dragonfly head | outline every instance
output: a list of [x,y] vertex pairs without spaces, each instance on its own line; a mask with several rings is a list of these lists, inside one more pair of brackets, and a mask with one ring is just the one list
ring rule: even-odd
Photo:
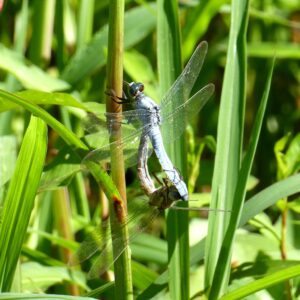
[[130,83],[129,84],[129,90],[130,96],[134,98],[140,94],[143,93],[144,89],[144,85],[142,83],[138,82],[139,83],[132,82]]

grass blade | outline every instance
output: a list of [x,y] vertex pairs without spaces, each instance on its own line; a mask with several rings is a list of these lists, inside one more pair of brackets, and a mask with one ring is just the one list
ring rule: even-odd
[[243,299],[247,296],[253,294],[258,291],[272,286],[283,282],[289,279],[295,278],[300,276],[300,265],[295,265],[297,266],[290,267],[279,271],[260,279],[256,280],[255,281],[245,285],[227,294],[220,298],[220,300],[224,300]]
[[[66,81],[73,85],[87,77],[89,74],[97,68],[103,67],[107,61],[107,53],[108,27],[106,25],[95,34],[89,44],[81,48],[71,59],[69,63],[64,70],[61,77]],[[147,8],[143,7],[138,7],[130,10],[125,14],[125,32],[126,38],[124,47],[126,49],[131,47],[135,44],[140,41],[154,29],[155,25],[155,10],[151,11]],[[138,27],[136,22],[137,18],[143,20]]]
[[257,115],[251,136],[249,148],[243,160],[242,166],[238,178],[237,187],[235,192],[233,205],[234,209],[231,216],[227,231],[225,235],[216,267],[210,294],[211,299],[217,299],[221,290],[222,286],[226,287],[227,283],[223,275],[226,271],[226,268],[229,268],[234,237],[235,232],[238,226],[246,193],[246,185],[252,166],[255,153],[257,146],[262,124],[270,89],[272,76],[274,65],[274,59],[268,75],[265,89]]
[[[158,3],[158,18],[157,23],[158,29],[158,62],[159,80],[161,96],[167,91],[182,71],[181,56],[180,34],[179,27],[177,1],[160,0]],[[169,210],[167,213],[167,232],[168,246],[169,268],[169,279],[170,297],[173,299],[189,299],[189,250],[188,221],[188,212]],[[187,178],[186,157],[186,145],[184,135],[181,139],[172,144],[167,146],[167,151],[173,163],[181,172],[184,178]],[[180,104],[174,102],[174,106]]]
[[5,92],[7,91],[0,90],[0,99],[6,100],[18,105],[29,111],[33,114],[41,118],[50,126],[56,131],[57,131],[62,138],[66,141],[66,143],[74,145],[78,147],[86,150],[88,149],[86,145],[71,131],[64,126],[64,125],[59,122],[47,112],[38,106],[31,103],[11,93]]
[[[246,86],[246,32],[248,17],[248,0],[233,0],[231,7],[231,23],[227,58],[221,98],[221,104],[218,124],[217,147],[212,187],[212,209],[234,210],[233,204],[234,194],[238,178],[238,173],[240,169],[244,121],[245,96]],[[209,289],[211,286],[223,239],[230,220],[230,214],[209,214],[209,225],[206,246],[205,268],[206,268],[205,286]],[[229,277],[229,268],[223,275],[226,281]]]
[[9,291],[12,283],[14,274],[18,259],[25,236],[30,217],[42,172],[47,148],[47,126],[40,118],[32,117],[25,135],[18,158],[14,174],[11,180],[4,204],[0,236],[1,253],[0,256],[0,287],[2,292]]

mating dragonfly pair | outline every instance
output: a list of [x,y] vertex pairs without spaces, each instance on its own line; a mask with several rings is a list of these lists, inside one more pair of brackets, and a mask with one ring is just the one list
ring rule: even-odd
[[126,166],[138,163],[138,172],[142,187],[148,196],[153,193],[155,189],[147,170],[147,159],[151,151],[151,145],[155,153],[162,168],[171,184],[175,186],[182,200],[188,200],[188,190],[178,171],[173,165],[166,152],[161,132],[161,128],[167,138],[164,141],[170,143],[179,138],[184,131],[187,123],[191,118],[199,112],[214,92],[214,84],[208,84],[189,98],[189,96],[202,67],[207,50],[207,42],[202,42],[197,48],[181,74],[163,98],[159,107],[150,97],[143,93],[144,87],[142,83],[133,83],[127,84],[128,94],[126,99],[118,98],[111,92],[112,99],[118,103],[131,102],[135,109],[119,113],[105,113],[106,123],[107,128],[101,124],[100,133],[99,128],[95,129],[97,123],[92,120],[89,130],[93,129],[97,132],[103,136],[107,135],[107,129],[109,135],[113,135],[115,128],[119,128],[122,124],[122,137],[121,141],[117,141],[110,144],[106,144],[91,152],[86,156],[84,160],[90,160],[98,162],[109,162],[110,155],[110,149],[120,154],[122,150]]
[[[164,141],[170,143],[179,138],[184,131],[188,121],[199,112],[214,92],[214,85],[210,83],[190,97],[189,96],[202,67],[207,50],[207,43],[202,41],[197,48],[181,74],[163,98],[159,107],[150,97],[144,95],[144,84],[134,82],[127,84],[128,94],[126,99],[116,97],[112,92],[110,93],[113,100],[120,103],[129,102],[134,106],[134,110],[125,111],[121,113],[105,113],[102,117],[102,123],[100,129],[93,119],[87,127],[101,136],[107,138],[114,133],[115,128],[122,126],[122,139],[112,143],[107,143],[89,153],[84,159],[83,163],[87,161],[102,162],[109,162],[111,148],[119,154],[121,149],[127,166],[138,163],[138,175],[143,189],[149,198],[149,202],[155,212],[151,215],[156,216],[158,211],[169,207],[177,200],[189,200],[188,191],[185,183],[167,155],[164,145]],[[93,239],[83,242],[77,254],[79,262],[84,260],[102,247],[107,247],[106,243],[122,243],[116,236],[111,241],[98,233]],[[168,183],[156,190],[148,171],[147,163],[152,147],[167,178]],[[95,268],[91,270],[92,274],[99,274],[105,269],[101,263],[102,258],[101,254]],[[146,208],[142,206],[141,210],[135,211],[136,217]],[[161,128],[168,140],[162,140]],[[120,255],[124,249],[120,246]]]

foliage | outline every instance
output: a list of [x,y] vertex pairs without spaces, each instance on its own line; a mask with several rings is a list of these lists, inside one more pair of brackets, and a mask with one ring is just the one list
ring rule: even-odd
[[[84,261],[74,261],[74,255],[83,240],[94,250],[93,236],[101,230],[108,235],[101,241],[111,244],[106,222],[105,195],[111,203],[124,197],[106,171],[98,164],[83,160],[89,151],[102,143],[105,136],[85,132],[83,122],[88,114],[106,111],[105,91],[115,77],[111,72],[113,55],[123,40],[107,42],[118,16],[109,23],[110,1],[86,1],[82,0],[42,1],[5,1],[0,14],[0,186],[1,213],[0,234],[0,299],[79,299],[83,297],[126,298],[150,299],[156,297],[179,299],[195,298],[224,299],[240,299],[248,296],[257,299],[296,299],[299,295],[299,237],[297,230],[300,209],[299,160],[299,70],[299,5],[297,1],[222,0],[214,1],[157,1],[126,1],[124,19],[124,81],[143,81],[146,93],[157,101],[175,79],[199,42],[207,40],[209,47],[203,70],[194,87],[195,91],[208,82],[213,82],[216,87],[215,96],[195,120],[191,120],[185,138],[168,147],[173,161],[181,171],[189,187],[190,196],[189,207],[210,205],[209,218],[198,212],[177,211],[167,213],[166,228],[163,216],[142,216],[150,209],[141,191],[134,166],[125,171],[128,203],[128,220],[139,222],[139,228],[148,225],[143,234],[122,224],[117,231],[113,229],[117,221],[112,221],[112,238],[122,231],[136,237],[131,242],[132,261],[124,254],[127,271],[115,264],[116,286],[110,276],[112,264],[99,278],[90,278],[89,271],[99,252]],[[156,159],[150,159],[150,170],[159,173]],[[122,248],[127,242],[126,235],[115,244]],[[103,260],[112,253],[104,252],[99,257]],[[123,1],[114,1],[122,4],[115,13],[121,12]],[[133,284],[133,295],[124,293],[125,288],[130,293]],[[123,277],[127,284],[122,287]]]

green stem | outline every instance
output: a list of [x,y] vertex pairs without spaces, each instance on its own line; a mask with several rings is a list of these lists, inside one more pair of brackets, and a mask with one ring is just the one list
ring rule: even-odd
[[[122,96],[123,78],[123,56],[124,22],[124,0],[110,1],[109,28],[107,78],[107,86],[108,90],[113,90],[118,96]],[[128,240],[128,231],[126,226],[122,226],[126,218],[126,190],[124,164],[122,149],[118,149],[112,146],[111,151],[111,162],[112,178],[118,189],[122,199],[122,202],[115,198],[111,203],[113,207],[111,211],[116,212],[111,216],[112,232],[119,234],[125,246],[127,246]],[[116,299],[132,299],[133,295],[132,284],[132,279],[129,248],[126,247],[125,250],[114,263],[115,275],[115,293]],[[107,103],[107,111],[112,112],[120,112],[122,108],[120,105],[114,102],[108,96]],[[114,134],[111,137],[111,141],[120,141],[121,137],[121,127],[113,129]],[[113,252],[115,258],[119,251],[113,246]],[[114,218],[120,222],[113,222]]]
[[[177,1],[159,0],[157,9],[158,13],[158,61],[159,81],[162,95],[168,90],[180,73],[182,68],[181,59],[181,49],[180,36],[177,6]],[[188,224],[188,212],[169,210],[167,217],[167,232],[168,246],[169,268],[169,277],[170,299],[189,299],[189,247]],[[184,178],[187,178],[186,159],[186,150],[185,139],[184,136],[174,144],[168,144],[167,150],[173,163],[181,172]],[[174,103],[175,107],[179,103]]]
[[36,0],[34,4],[33,31],[31,44],[30,47],[30,58],[32,62],[38,65],[41,65],[43,59],[47,61],[50,59],[51,51],[54,18],[55,12],[55,0],[48,0],[44,1]]
[[[72,232],[71,225],[71,214],[69,194],[68,190],[66,188],[62,188],[55,191],[53,200],[53,214],[55,218],[56,228],[60,236],[68,240],[74,241],[74,236]],[[63,260],[66,264],[70,261],[72,253],[69,249],[62,249],[60,254]],[[70,293],[72,295],[80,295],[80,291],[78,286],[74,284],[70,284],[69,286],[65,284],[66,288]]]
[[77,50],[79,50],[83,46],[89,42],[92,36],[93,23],[94,19],[93,17],[94,13],[94,0],[91,0],[87,1],[82,0],[80,1],[79,16],[79,22],[77,32]]

